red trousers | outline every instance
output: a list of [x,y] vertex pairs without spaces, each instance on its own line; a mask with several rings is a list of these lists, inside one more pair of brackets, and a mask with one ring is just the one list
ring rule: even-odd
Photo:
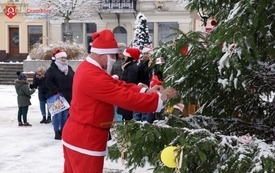
[[92,156],[83,154],[70,149],[64,146],[63,145],[64,160],[65,158],[64,169],[64,173],[102,173],[103,171],[104,160],[104,156]]

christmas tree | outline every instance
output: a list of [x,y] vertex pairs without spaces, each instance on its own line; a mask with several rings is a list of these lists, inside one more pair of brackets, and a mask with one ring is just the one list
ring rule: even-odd
[[145,47],[150,47],[152,46],[152,42],[149,35],[149,30],[147,24],[147,19],[144,14],[140,13],[139,13],[136,18],[135,24],[136,24],[135,28],[134,37],[131,44],[133,44],[130,46],[138,48],[141,50]]
[[[110,148],[110,158],[116,159],[123,155],[126,160],[126,165],[132,168],[143,165],[149,161],[155,172],[168,172],[205,173],[219,172],[223,173],[234,172],[238,173],[249,172],[274,172],[275,157],[274,152],[274,122],[275,106],[272,100],[275,82],[274,78],[275,72],[274,64],[275,46],[275,28],[274,19],[275,7],[274,3],[266,1],[232,0],[219,1],[205,0],[196,1],[190,0],[187,8],[191,11],[198,10],[203,11],[203,17],[210,17],[215,19],[213,31],[209,34],[202,32],[192,31],[188,33],[184,33],[178,30],[176,34],[182,35],[178,39],[162,45],[156,52],[156,57],[161,56],[165,58],[165,86],[172,86],[180,92],[180,97],[175,101],[171,101],[171,104],[183,99],[190,103],[195,98],[199,99],[201,106],[196,115],[185,118],[167,114],[166,120],[158,122],[152,125],[131,122],[124,126],[116,128],[117,143]],[[161,154],[167,146],[174,146],[176,155],[174,161],[176,166],[172,168],[167,167],[161,158]]]

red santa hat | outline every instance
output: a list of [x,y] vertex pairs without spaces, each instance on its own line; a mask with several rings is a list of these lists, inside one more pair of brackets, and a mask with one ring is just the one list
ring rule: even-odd
[[151,88],[155,86],[156,85],[162,85],[163,82],[158,79],[157,75],[154,75],[151,80],[150,82],[150,86]]
[[118,45],[115,39],[114,35],[111,30],[106,29],[99,32],[96,32],[92,34],[93,41],[90,52],[92,52],[98,54],[114,54],[118,53]]
[[57,48],[59,49],[56,49],[53,53],[53,57],[52,58],[53,60],[63,57],[67,57],[66,51],[65,53],[62,49]]
[[140,50],[136,48],[128,48],[124,50],[123,55],[127,57],[131,57],[135,60],[138,61],[140,56]]

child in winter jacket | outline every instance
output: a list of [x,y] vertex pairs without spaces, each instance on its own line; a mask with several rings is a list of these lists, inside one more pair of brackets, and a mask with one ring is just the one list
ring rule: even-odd
[[[18,121],[18,126],[33,126],[27,122],[27,116],[29,105],[31,105],[30,98],[31,100],[31,96],[35,91],[35,89],[30,89],[27,80],[27,75],[21,72],[17,72],[18,78],[19,79],[15,80],[15,87],[17,95],[18,111],[18,117],[17,115]],[[22,121],[22,116],[23,118],[23,124]]]

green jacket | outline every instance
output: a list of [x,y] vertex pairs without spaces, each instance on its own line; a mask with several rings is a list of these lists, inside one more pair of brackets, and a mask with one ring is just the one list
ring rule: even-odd
[[15,83],[15,87],[17,95],[17,99],[18,105],[19,107],[23,107],[31,105],[30,98],[31,100],[31,96],[35,91],[35,89],[30,89],[28,85],[28,82],[26,81],[20,80],[16,80]]

